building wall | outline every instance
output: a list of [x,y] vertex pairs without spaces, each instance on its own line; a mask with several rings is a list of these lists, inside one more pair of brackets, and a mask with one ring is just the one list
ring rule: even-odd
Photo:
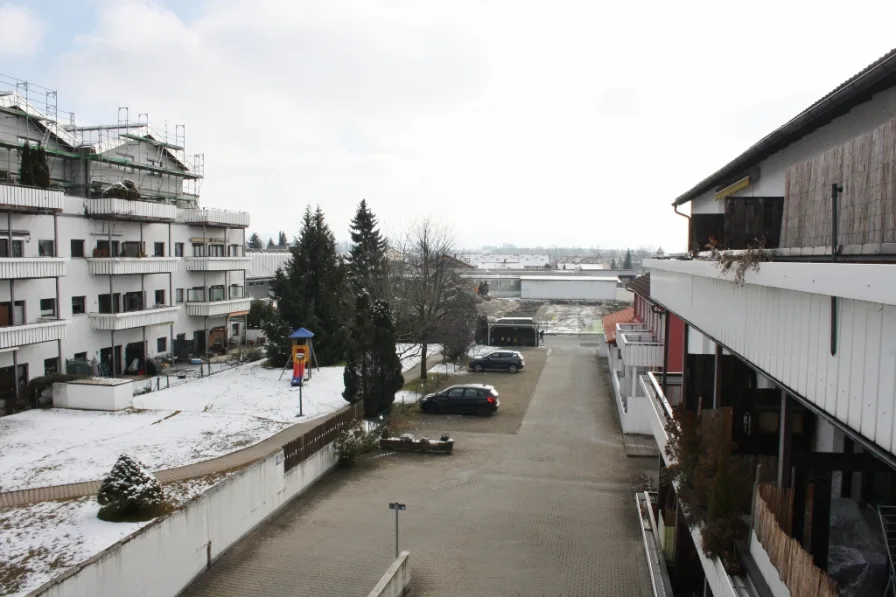
[[615,300],[616,294],[616,280],[607,281],[599,280],[583,280],[572,278],[568,280],[521,280],[521,298],[526,299],[557,300]]
[[669,337],[666,342],[668,353],[668,371],[671,373],[682,373],[684,369],[684,351],[683,342],[685,325],[683,320],[675,314],[667,311],[667,315],[670,319],[669,324]]
[[[751,197],[784,196],[786,172],[792,165],[814,157],[827,149],[846,142],[860,135],[868,133],[877,127],[891,120],[896,112],[896,88],[890,88],[876,95],[870,100],[766,159],[759,164],[760,172],[760,179],[745,189],[732,195],[738,197]],[[713,190],[705,193],[691,202],[691,212],[697,214],[724,213],[724,201],[715,201]]]

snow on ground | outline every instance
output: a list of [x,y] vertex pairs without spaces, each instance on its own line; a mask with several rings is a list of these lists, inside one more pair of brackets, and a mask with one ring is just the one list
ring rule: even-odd
[[290,425],[241,414],[215,414],[181,411],[130,411],[107,412],[49,409],[33,410],[0,418],[0,491],[49,486],[101,479],[111,468],[122,452],[134,456],[151,470],[167,469],[210,459],[256,443]]
[[[150,522],[124,523],[105,522],[96,518],[99,508],[94,498],[90,497],[71,501],[45,502],[0,510],[0,595],[21,596],[92,556],[149,523]],[[224,474],[165,486],[166,495],[174,505],[181,505],[223,479]]]
[[[422,355],[422,346],[418,344],[397,344],[396,349],[402,363],[402,370],[406,372],[419,366]],[[427,344],[427,360],[442,353],[442,345],[438,344]]]
[[603,309],[600,305],[590,304],[546,304],[539,308],[535,318],[540,329],[544,329],[546,334],[598,334],[603,332],[601,319],[605,314]]
[[[466,362],[461,363],[442,363],[432,367],[427,371],[428,375],[437,375],[454,377],[468,375],[469,371],[466,366]],[[418,401],[421,395],[417,390],[401,390],[396,393],[395,403],[412,403]]]

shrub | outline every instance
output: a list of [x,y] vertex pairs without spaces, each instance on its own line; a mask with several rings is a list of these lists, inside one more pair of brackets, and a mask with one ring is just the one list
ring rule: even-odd
[[381,433],[380,429],[367,430],[363,421],[356,423],[352,426],[341,431],[334,442],[334,447],[341,463],[346,466],[351,466],[359,455],[373,451],[378,448],[378,443]]
[[159,482],[138,460],[122,454],[107,476],[103,480],[96,500],[101,506],[98,516],[101,520],[118,521],[148,520],[165,512],[164,493]]
[[53,373],[48,375],[37,377],[30,380],[25,388],[24,397],[30,400],[33,407],[36,407],[38,400],[45,390],[51,387],[54,383],[61,382],[67,382],[88,377],[84,375],[77,375],[61,373]]

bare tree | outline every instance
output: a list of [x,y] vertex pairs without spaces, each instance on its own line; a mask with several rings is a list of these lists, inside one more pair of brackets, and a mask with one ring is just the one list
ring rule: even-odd
[[415,224],[394,243],[396,254],[393,265],[394,283],[393,311],[398,321],[400,341],[419,343],[421,356],[420,371],[421,379],[426,380],[428,345],[441,340],[447,329],[452,329],[454,323],[465,322],[469,315],[469,308],[464,305],[472,305],[473,315],[475,319],[475,300],[467,302],[465,294],[472,294],[472,289],[466,287],[463,281],[445,257],[453,254],[454,242],[452,235],[447,229],[430,219],[425,219]]

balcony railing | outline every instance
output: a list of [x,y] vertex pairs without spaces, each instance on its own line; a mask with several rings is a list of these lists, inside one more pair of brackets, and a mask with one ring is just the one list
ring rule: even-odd
[[143,221],[154,221],[171,222],[175,221],[177,213],[176,206],[164,203],[114,198],[98,198],[85,200],[88,216]]
[[229,299],[204,302],[188,302],[186,305],[187,316],[208,317],[226,316],[235,313],[244,312],[249,310],[251,303],[251,298],[233,298]]
[[91,329],[102,331],[114,331],[159,325],[169,325],[175,322],[178,309],[175,305],[156,308],[117,313],[89,313]]
[[244,228],[248,227],[250,222],[250,215],[246,212],[231,211],[219,209],[187,209],[180,211],[181,216],[184,223],[219,227]]
[[27,211],[62,211],[64,204],[64,193],[60,191],[26,186],[12,185],[0,183],[0,210]]
[[64,339],[68,320],[47,320],[21,325],[0,327],[0,349],[4,349],[39,343]]
[[20,258],[0,258],[0,279],[26,279],[60,277],[65,276],[68,259],[64,258],[50,257]]
[[248,269],[252,259],[248,257],[188,257],[185,260],[188,271],[225,271],[244,270]]
[[171,257],[121,258],[105,258],[99,257],[87,259],[90,274],[99,275],[118,275],[141,274],[174,273],[177,268],[177,258]]
[[641,324],[634,324],[642,329],[631,329],[632,324],[617,324],[616,343],[620,350],[622,360],[626,366],[642,367],[663,367],[663,343],[657,341],[653,334]]
[[666,453],[665,449],[669,439],[666,426],[673,416],[673,410],[662,390],[661,386],[652,372],[639,376],[639,383],[643,394],[649,398],[652,411],[650,426],[658,449],[667,466],[674,462]]

